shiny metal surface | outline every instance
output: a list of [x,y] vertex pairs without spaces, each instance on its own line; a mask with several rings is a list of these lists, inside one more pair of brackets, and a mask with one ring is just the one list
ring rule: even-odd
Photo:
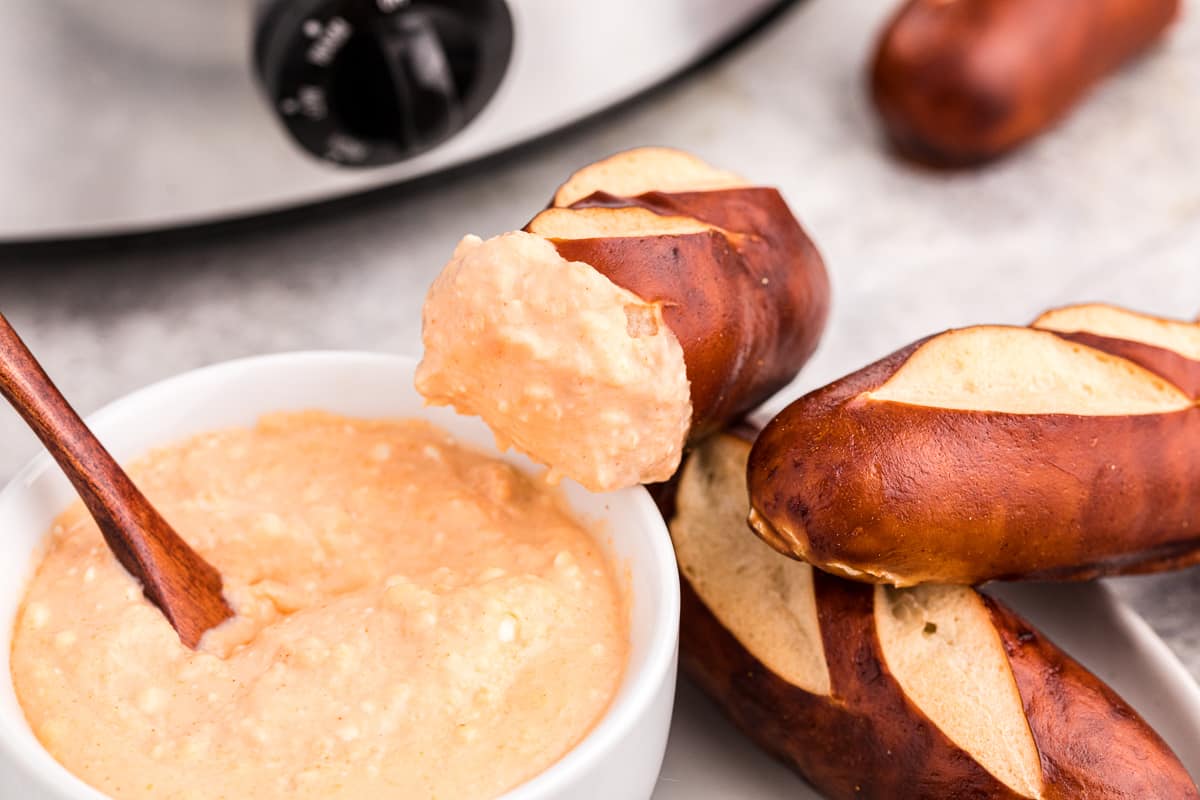
[[260,93],[253,70],[251,48],[258,3],[254,0],[2,0],[6,23],[0,26],[0,99],[9,122],[0,127],[0,241],[99,235],[218,220],[325,199],[416,177],[487,155],[559,128],[652,86],[707,54],[779,4],[779,0],[655,0],[512,0],[516,45],[510,67],[495,97],[474,122],[447,143],[410,161],[373,170],[346,170],[315,160],[291,143]]

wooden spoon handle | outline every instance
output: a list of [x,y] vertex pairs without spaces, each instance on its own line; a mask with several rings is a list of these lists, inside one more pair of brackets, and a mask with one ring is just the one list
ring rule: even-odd
[[66,474],[96,521],[110,549],[123,566],[142,583],[146,596],[162,610],[187,646],[195,648],[204,631],[232,615],[221,594],[222,582],[219,573],[188,546],[158,513],[67,402],[4,316],[0,313],[0,392],[26,421]]
[[[120,513],[114,498],[139,492],[61,394],[6,319],[0,314],[0,392],[29,425],[69,478],[94,516],[114,518]],[[108,542],[117,557],[128,570],[136,574],[138,567],[124,541]]]

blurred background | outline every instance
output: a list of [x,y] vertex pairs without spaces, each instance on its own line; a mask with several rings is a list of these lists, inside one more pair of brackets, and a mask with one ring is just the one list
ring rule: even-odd
[[[176,2],[168,13],[146,0],[79,1],[9,0],[21,10],[0,43],[0,87],[9,116],[0,149],[0,306],[68,396],[85,413],[138,387],[193,367],[256,353],[315,348],[419,353],[420,305],[426,288],[464,233],[491,235],[523,225],[571,170],[614,151],[641,144],[670,144],[781,190],[826,257],[834,285],[833,315],[818,355],[775,406],[931,332],[971,323],[1026,323],[1051,306],[1098,299],[1165,316],[1194,319],[1200,308],[1200,24],[1186,13],[1162,45],[1106,82],[1053,131],[999,162],[973,170],[939,171],[912,165],[890,154],[865,93],[866,64],[893,0],[812,0],[798,3],[588,2],[449,3],[457,15],[400,27],[339,29],[328,2]],[[1112,582],[1200,679],[1200,570]],[[7,481],[36,448],[16,415],[0,408],[0,481]],[[329,74],[307,74],[311,47],[357,54]],[[417,120],[393,138],[379,134],[405,113]],[[400,52],[404,71],[377,58]],[[379,0],[382,15],[406,4]],[[704,64],[657,85],[700,58]]]

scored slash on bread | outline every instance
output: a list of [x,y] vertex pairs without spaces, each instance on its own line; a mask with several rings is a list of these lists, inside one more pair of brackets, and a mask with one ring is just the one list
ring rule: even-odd
[[1018,414],[1070,414],[1094,416],[1163,413],[1185,409],[1191,405],[1190,399],[1173,386],[1127,360],[1111,357],[1095,349],[1078,347],[1038,332],[995,326],[980,326],[936,335],[917,348],[883,384],[864,396],[870,400],[940,408]]
[[983,325],[929,337],[792,403],[764,429],[751,454],[748,476],[754,529],[777,549],[833,573],[865,581],[909,585],[928,582],[974,584],[994,579],[1041,578],[1076,579],[1181,566],[1200,561],[1200,412],[1191,397],[1165,379],[1131,362],[1042,330]]
[[1130,360],[1164,377],[1195,398],[1200,398],[1200,324],[1152,316],[1105,304],[1081,304],[1050,310],[1032,323],[1032,327],[1054,331],[1067,338]]
[[655,237],[713,233],[728,238],[735,235],[691,217],[660,215],[643,208],[627,206],[618,208],[598,207],[578,209],[550,208],[538,214],[526,227],[527,231],[552,240]]
[[1020,798],[1117,800],[1198,798],[1196,787],[1167,745],[1118,695],[1001,604],[964,586],[930,585],[901,590],[846,581],[781,556],[746,532],[746,469],[750,448],[749,437],[723,432],[703,442],[690,454],[673,488],[660,493],[682,574],[681,660],[685,670],[747,736],[794,769],[830,798]]
[[709,191],[743,187],[748,184],[740,175],[715,168],[693,155],[673,148],[661,147],[641,147],[618,153],[584,167],[572,175],[556,192],[551,204],[555,207],[568,207],[598,192],[603,192],[620,197],[632,197],[651,192],[667,193]]

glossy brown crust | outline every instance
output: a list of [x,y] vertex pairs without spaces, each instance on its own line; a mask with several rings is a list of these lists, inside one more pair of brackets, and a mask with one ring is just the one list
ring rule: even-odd
[[[814,588],[831,683],[831,696],[815,695],[787,682],[757,660],[711,612],[682,575],[681,663],[685,672],[712,699],[747,737],[798,773],[828,798],[896,800],[1020,797],[949,740],[906,696],[884,662],[875,628],[872,587],[815,572]],[[1100,800],[1147,798],[1195,800],[1200,794],[1168,746],[1118,695],[1004,607],[986,599],[1010,659],[1042,763],[1046,800],[1089,798]]]
[[[681,663],[686,673],[752,741],[793,769],[826,796],[833,799],[928,800],[947,798],[1010,798],[1019,797],[948,739],[907,697],[885,663],[875,626],[874,587],[814,572],[814,592],[831,685],[831,695],[815,695],[787,682],[755,658],[706,606],[682,574]],[[1130,800],[1153,797],[1162,800],[1198,800],[1200,792],[1165,742],[1113,691],[999,602],[984,598],[1007,654],[1042,761],[1045,800]],[[668,521],[675,517],[675,481],[655,486],[654,496]],[[745,425],[730,433],[749,444],[755,432]]]
[[1049,127],[1078,102],[1095,83],[1153,44],[1178,14],[1180,0],[910,0],[903,5],[879,38],[871,74],[871,95],[891,140],[903,153],[926,162],[950,166],[976,164],[1000,156]]
[[[830,676],[830,696],[813,694],[784,680],[754,657],[702,602],[685,575],[681,574],[680,660],[682,669],[722,710],[749,739],[797,772],[825,796],[837,800],[917,800],[952,797],[975,798],[1019,798],[948,739],[919,709],[909,702],[884,662],[875,630],[873,588],[814,571],[814,590],[823,645]],[[674,518],[677,475],[672,482],[661,484],[652,493],[669,524]],[[727,433],[752,443],[756,431],[744,425]]]
[[799,773],[824,795],[835,800],[857,798],[887,800],[938,798],[1019,798],[958,748],[909,701],[883,661],[874,629],[872,587],[848,582],[818,573],[815,578],[819,618],[831,672],[833,697],[812,694],[785,681],[752,656],[701,602],[685,578],[682,587],[681,663],[688,676],[715,701],[746,736]]
[[588,263],[617,284],[649,302],[662,302],[664,319],[682,344],[693,404],[693,440],[708,435],[763,402],[791,380],[815,350],[829,313],[829,281],[820,255],[776,190],[760,186],[735,189],[667,194],[653,192],[629,199],[598,193],[576,203],[572,208],[639,206],[661,215],[690,216],[728,231],[730,235],[717,231],[671,236],[551,240],[564,258]]
[[861,395],[879,386],[903,364],[919,342],[792,403],[766,427],[752,450],[747,479],[759,535],[781,551],[830,571],[859,579],[906,585],[925,582],[974,584],[994,579],[1048,578],[1079,579],[1194,563],[1200,545],[1200,407],[1166,414],[1127,416],[1026,415],[944,409],[868,400]]
[[[874,626],[872,588],[817,572],[815,585],[822,635],[831,672],[833,694],[829,697],[814,695],[786,682],[753,657],[707,608],[684,579],[681,630],[681,663],[687,675],[714,700],[748,738],[796,771],[825,796],[837,800],[857,798],[887,800],[942,800],[946,798],[1020,798],[947,738],[907,697],[884,663]],[[1004,607],[985,597],[1008,655],[1042,763],[1045,800],[1196,800],[1200,795],[1181,763],[1154,730],[1110,688]]]
[[1200,363],[1171,350],[1144,343],[1083,332],[1070,332],[1050,331],[1062,338],[1127,359],[1166,379],[1194,398],[1200,398]]
[[985,600],[1006,650],[1042,762],[1043,774],[1048,787],[1047,800],[1075,798],[1200,798],[1192,779],[1164,741],[1107,685],[1050,642],[1006,607],[985,595]]

